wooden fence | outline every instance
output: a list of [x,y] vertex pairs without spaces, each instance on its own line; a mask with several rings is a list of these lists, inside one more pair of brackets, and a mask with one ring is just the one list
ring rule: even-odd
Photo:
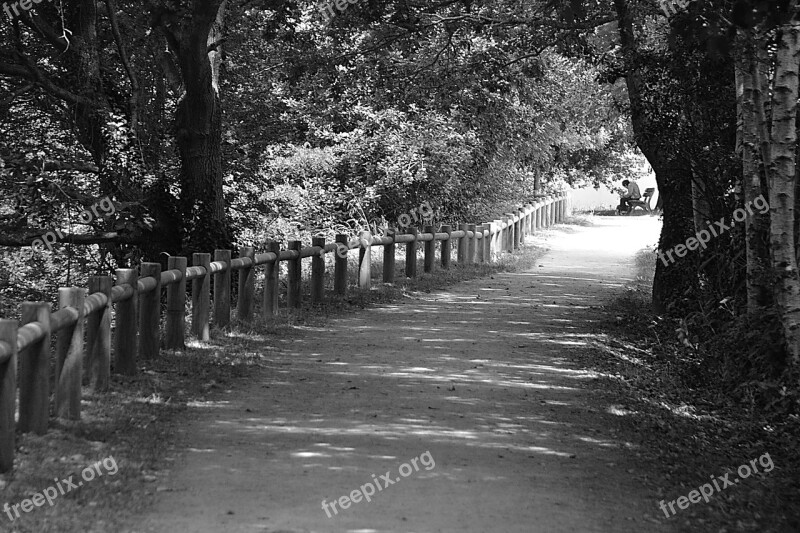
[[[54,410],[56,416],[79,421],[82,382],[99,392],[108,389],[113,345],[115,373],[134,375],[137,360],[157,357],[160,346],[160,316],[162,289],[166,289],[166,312],[163,345],[166,349],[184,349],[186,284],[192,282],[191,331],[199,340],[209,340],[213,277],[213,324],[221,328],[230,324],[232,270],[239,270],[237,318],[251,321],[255,290],[255,267],[265,265],[262,312],[269,317],[278,311],[279,261],[287,262],[287,306],[294,309],[301,306],[301,260],[311,257],[311,303],[321,303],[324,296],[325,254],[335,251],[334,292],[343,295],[347,289],[347,251],[359,248],[358,286],[369,290],[371,282],[371,247],[384,246],[382,280],[388,284],[394,281],[396,244],[406,244],[405,276],[416,277],[418,243],[423,243],[425,273],[434,271],[436,241],[441,241],[440,260],[442,269],[450,267],[452,242],[457,242],[457,263],[493,262],[500,252],[518,250],[526,235],[563,220],[568,210],[568,197],[564,194],[546,197],[486,224],[461,224],[458,229],[443,224],[437,233],[432,226],[425,226],[421,234],[415,227],[400,235],[390,231],[379,238],[366,232],[353,240],[340,233],[333,244],[315,236],[310,247],[303,248],[300,241],[289,241],[287,249],[281,250],[278,242],[267,242],[265,253],[256,254],[251,246],[242,247],[234,260],[230,250],[216,250],[213,262],[209,253],[194,253],[190,268],[185,257],[170,257],[165,272],[159,263],[142,263],[139,269],[117,269],[115,280],[110,276],[91,276],[87,288],[59,288],[59,310],[53,313],[49,302],[22,302],[20,322],[0,318],[0,473],[13,469],[15,430],[45,434],[48,426],[50,404],[49,375],[51,335],[56,334]],[[19,419],[15,425],[17,383],[19,387]],[[115,316],[115,330],[112,340],[111,325],[112,303]]]

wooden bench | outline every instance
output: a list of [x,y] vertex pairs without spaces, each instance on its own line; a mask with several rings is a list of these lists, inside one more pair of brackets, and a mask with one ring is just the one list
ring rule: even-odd
[[654,196],[655,188],[647,188],[642,196],[642,198],[638,200],[629,200],[627,204],[631,207],[627,213],[619,213],[622,214],[628,214],[632,213],[635,208],[639,207],[647,213],[652,213],[653,210],[650,204],[652,197]]

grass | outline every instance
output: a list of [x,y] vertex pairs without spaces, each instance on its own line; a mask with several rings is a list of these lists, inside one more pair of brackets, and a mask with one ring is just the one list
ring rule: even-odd
[[[458,266],[453,252],[453,267],[445,271],[438,266],[432,274],[423,273],[422,260],[418,265],[419,276],[415,279],[405,278],[403,254],[399,249],[394,285],[380,284],[380,249],[373,249],[373,286],[369,291],[355,288],[355,258],[349,265],[351,285],[346,295],[340,296],[327,289],[324,304],[310,306],[309,284],[304,281],[303,307],[290,312],[285,307],[285,296],[280,301],[281,309],[277,316],[266,319],[260,316],[261,294],[256,295],[255,320],[249,324],[233,319],[232,328],[224,331],[214,328],[210,342],[188,339],[186,351],[162,351],[156,360],[140,362],[138,375],[131,378],[113,375],[109,391],[99,393],[84,389],[81,421],[69,422],[51,418],[48,432],[42,436],[30,434],[19,435],[14,471],[0,476],[0,488],[13,520],[4,511],[0,515],[0,531],[27,533],[53,533],[118,531],[135,516],[142,514],[166,488],[159,482],[172,466],[170,452],[175,446],[175,428],[187,415],[187,403],[202,401],[221,390],[234,388],[238,381],[248,378],[276,348],[279,339],[296,335],[298,326],[324,325],[328,318],[377,304],[393,302],[409,295],[441,290],[465,280],[490,276],[498,272],[522,270],[534,267],[541,250],[525,247],[523,253],[505,254],[496,262]],[[16,516],[10,507],[72,475],[77,482],[84,468],[104,459],[115,464],[118,471],[100,476],[42,506]],[[332,286],[332,269],[329,264],[327,286]]]

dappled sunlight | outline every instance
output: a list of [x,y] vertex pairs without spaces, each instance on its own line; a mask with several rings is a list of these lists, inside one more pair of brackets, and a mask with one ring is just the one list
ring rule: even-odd
[[[314,501],[347,493],[347,483],[355,487],[427,450],[437,459],[436,469],[415,471],[414,478],[426,490],[442,490],[450,484],[506,484],[525,476],[529,464],[535,478],[566,469],[579,479],[586,464],[636,446],[618,437],[614,424],[637,414],[619,405],[611,405],[602,391],[593,388],[592,381],[600,378],[621,379],[585,369],[579,361],[596,354],[600,345],[628,356],[637,352],[616,346],[603,336],[592,333],[606,295],[626,282],[623,278],[610,279],[599,264],[611,254],[601,250],[589,261],[576,266],[566,278],[553,274],[565,265],[550,266],[547,256],[529,272],[497,273],[490,279],[472,280],[456,291],[416,293],[403,305],[382,305],[329,323],[324,327],[294,326],[290,338],[273,339],[280,349],[264,351],[258,363],[262,370],[253,398],[241,397],[238,402],[192,402],[188,409],[207,412],[203,430],[222,450],[230,443],[245,442],[254,451],[248,460],[229,465],[225,471],[245,475],[255,467],[284,473],[284,481],[299,486],[321,482]],[[578,233],[552,244],[569,247]],[[201,469],[221,473],[221,468],[202,465]],[[214,453],[205,446],[197,454]]]
[[636,414],[636,412],[627,409],[621,406],[616,405],[612,405],[607,408],[607,412],[614,415],[619,416],[626,416]]
[[209,408],[222,408],[228,406],[230,402],[224,401],[193,401],[187,401],[187,407],[192,407],[208,409]]

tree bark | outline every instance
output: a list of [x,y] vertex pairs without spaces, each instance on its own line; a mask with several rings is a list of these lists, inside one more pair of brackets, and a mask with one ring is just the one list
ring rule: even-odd
[[[618,21],[618,28],[625,66],[625,76],[631,107],[631,119],[637,144],[655,171],[659,197],[659,205],[663,210],[663,222],[659,243],[659,250],[667,250],[684,242],[692,233],[692,208],[691,169],[681,163],[674,144],[651,121],[645,101],[652,101],[658,94],[645,94],[648,90],[642,73],[637,65],[637,51],[634,32],[634,23],[627,0],[614,0]],[[670,303],[676,301],[696,285],[696,279],[675,265],[665,265],[661,260],[657,260],[653,284],[653,304],[656,311],[663,314]]]
[[[739,143],[737,147],[742,159],[742,178],[741,182],[745,205],[753,205],[755,199],[763,194],[759,161],[758,126],[754,97],[754,78],[753,73],[755,59],[752,39],[749,35],[739,40],[739,48],[735,67],[737,91],[737,108],[739,135]],[[770,259],[768,242],[769,216],[755,211],[745,219],[746,269],[747,310],[752,312],[772,305],[772,296],[768,281],[768,276]]]
[[797,134],[796,136],[798,85],[798,66],[800,62],[800,22],[791,21],[780,28],[771,105],[771,158],[768,166],[769,170],[770,238],[773,272],[776,278],[774,288],[775,300],[783,327],[784,339],[793,365],[800,365],[800,281],[798,274],[795,247],[794,222]]
[[176,137],[181,166],[180,175],[181,189],[181,213],[183,225],[184,252],[197,252],[230,247],[230,237],[226,221],[222,182],[221,124],[222,112],[219,90],[219,69],[220,59],[219,40],[225,7],[225,0],[199,0],[194,2],[190,12],[185,14],[179,31],[173,32],[165,23],[160,27],[165,33],[180,72],[183,92],[179,100],[175,115]]

